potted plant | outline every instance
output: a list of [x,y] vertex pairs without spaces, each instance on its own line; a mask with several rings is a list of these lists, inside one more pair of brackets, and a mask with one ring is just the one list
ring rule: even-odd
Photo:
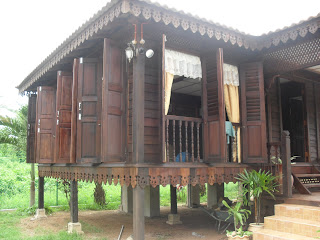
[[246,171],[245,169],[243,173],[239,173],[237,179],[243,186],[242,190],[243,188],[244,203],[248,205],[250,201],[251,195],[253,198],[255,210],[255,223],[250,223],[250,228],[249,226],[250,231],[254,231],[258,228],[263,228],[264,225],[261,222],[261,198],[264,193],[268,194],[275,199],[274,194],[277,190],[276,189],[278,185],[277,181],[277,177],[273,176],[270,172],[261,171],[261,168],[258,172],[256,170]]
[[[243,231],[243,227],[244,223],[248,218],[249,214],[251,214],[250,210],[244,209],[242,209],[242,204],[241,202],[237,202],[235,206],[229,206],[227,202],[223,200],[222,202],[228,209],[229,216],[227,219],[231,218],[232,216],[234,220],[234,231],[228,231],[227,229],[227,234],[228,240],[239,240],[237,239],[245,240],[249,240],[250,235],[252,235],[252,233],[248,231]],[[239,228],[237,228],[239,224],[240,224]]]

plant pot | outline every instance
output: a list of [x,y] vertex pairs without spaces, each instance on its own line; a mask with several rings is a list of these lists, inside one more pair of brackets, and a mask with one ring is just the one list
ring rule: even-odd
[[262,230],[264,228],[264,224],[262,223],[259,224],[255,223],[250,223],[249,226],[248,231],[255,232]]
[[241,237],[239,236],[228,236],[228,240],[249,240],[250,238],[250,236],[245,235]]

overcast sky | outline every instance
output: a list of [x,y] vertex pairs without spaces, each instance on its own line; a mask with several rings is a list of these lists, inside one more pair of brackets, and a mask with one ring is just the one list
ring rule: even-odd
[[[81,25],[108,2],[107,0],[18,0],[12,0],[8,1],[1,1],[0,6],[0,25],[1,29],[0,40],[1,55],[0,60],[1,79],[0,92],[0,107],[5,105],[11,108],[18,108],[20,104],[27,103],[22,97],[18,97],[18,91],[14,88],[57,47],[71,34]],[[161,3],[225,25],[253,35],[260,35],[292,24],[316,15],[320,12],[320,5],[319,0],[270,0],[266,1],[252,0],[196,0],[157,0]],[[0,114],[4,114],[3,110],[0,109]]]

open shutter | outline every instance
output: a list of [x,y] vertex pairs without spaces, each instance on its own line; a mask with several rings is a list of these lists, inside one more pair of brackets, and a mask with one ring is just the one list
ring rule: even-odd
[[37,119],[36,123],[37,127],[36,139],[37,143],[36,148],[36,163],[54,163],[54,157],[55,119],[55,114],[56,92],[53,87],[42,86],[37,89],[38,94],[37,101]]
[[121,49],[115,45],[110,39],[104,39],[103,66],[102,98],[102,162],[120,161],[124,161],[125,139],[126,134],[125,129],[126,120],[124,116],[125,111],[124,86],[122,72],[122,62]]
[[218,49],[216,56],[216,58],[210,59],[210,58],[202,60],[203,84],[203,115],[204,125],[203,129],[204,143],[204,160],[208,162],[224,162],[226,159],[226,143],[225,120],[225,112],[223,80],[223,49]]
[[253,63],[244,64],[240,66],[240,76],[241,98],[241,103],[242,117],[241,121],[243,126],[242,135],[243,163],[267,163],[266,125],[265,102],[264,89],[263,66],[261,62],[255,62]]
[[77,150],[76,157],[78,163],[100,163],[101,135],[101,95],[102,65],[98,59],[93,59],[79,58],[78,79],[77,123]]
[[57,76],[57,84],[56,107],[56,140],[55,163],[70,163],[70,154],[71,132],[71,120],[72,98],[72,73],[66,72],[58,71]]
[[27,139],[27,154],[26,159],[27,163],[35,163],[35,150],[36,152],[35,143],[35,137],[36,129],[35,131],[36,113],[36,104],[37,96],[36,94],[32,94],[29,96],[28,103],[28,120]]

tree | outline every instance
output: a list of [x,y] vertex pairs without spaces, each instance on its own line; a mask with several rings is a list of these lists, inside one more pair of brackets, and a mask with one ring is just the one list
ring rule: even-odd
[[[26,156],[27,134],[28,112],[28,106],[24,104],[19,110],[15,111],[10,110],[15,113],[15,117],[3,116],[0,115],[0,144],[8,144],[13,146],[17,156],[21,162],[26,160]],[[35,176],[35,167],[33,163],[31,165],[31,170],[30,175],[31,173],[30,197],[30,206],[33,206],[35,202],[35,188],[34,184]]]

